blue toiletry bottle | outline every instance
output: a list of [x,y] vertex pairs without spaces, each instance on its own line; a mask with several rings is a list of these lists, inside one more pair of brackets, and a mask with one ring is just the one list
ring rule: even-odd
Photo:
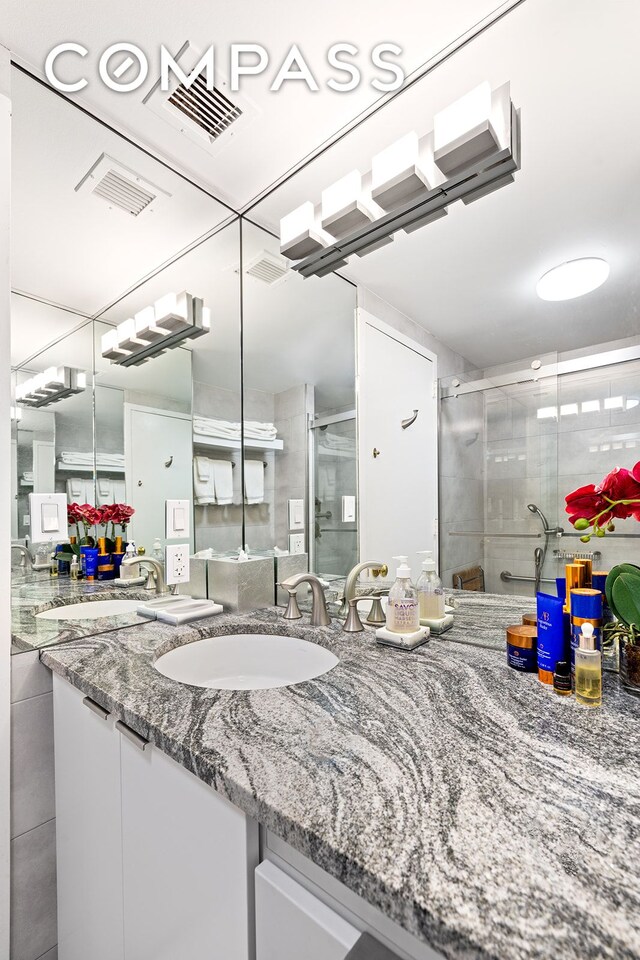
[[568,620],[563,611],[564,602],[562,598],[542,593],[537,593],[537,647],[538,675],[540,682],[552,688],[556,663],[569,660],[569,638],[567,628]]

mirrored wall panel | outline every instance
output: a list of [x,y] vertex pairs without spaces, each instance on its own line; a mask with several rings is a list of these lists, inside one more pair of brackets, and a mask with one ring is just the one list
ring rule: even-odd
[[242,243],[243,313],[245,546],[249,553],[301,554],[309,568],[327,578],[344,576],[357,560],[357,466],[355,404],[355,326],[356,288],[338,276],[305,280],[293,271],[279,254],[278,240],[262,229],[244,222]]

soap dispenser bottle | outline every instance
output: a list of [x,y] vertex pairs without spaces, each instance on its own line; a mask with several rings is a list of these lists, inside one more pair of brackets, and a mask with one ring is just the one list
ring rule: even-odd
[[445,601],[442,583],[436,572],[436,565],[432,551],[418,551],[419,555],[424,555],[425,559],[422,564],[422,572],[417,582],[416,587],[418,595],[420,620],[438,620],[445,617]]
[[386,615],[386,626],[388,630],[398,633],[411,633],[417,631],[420,626],[420,618],[417,592],[411,581],[411,571],[407,563],[408,558],[404,556],[393,557],[400,562],[396,574],[396,579],[389,593]]
[[575,651],[575,689],[576,701],[582,705],[596,707],[602,704],[602,668],[601,651],[597,649],[593,625],[587,621],[581,625],[581,632],[579,646]]

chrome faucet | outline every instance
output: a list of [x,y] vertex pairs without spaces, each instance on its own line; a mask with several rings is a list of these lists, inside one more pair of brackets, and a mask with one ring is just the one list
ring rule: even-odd
[[388,569],[387,565],[380,561],[364,561],[353,567],[348,574],[345,582],[344,595],[342,599],[342,604],[338,614],[339,617],[347,617],[349,613],[349,601],[355,597],[356,593],[356,584],[360,573],[365,570],[370,569],[374,571],[374,575],[379,575],[385,578],[388,573]]
[[289,600],[284,619],[300,619],[302,615],[297,602],[296,591],[299,585],[303,583],[309,583],[312,591],[312,609],[310,622],[311,626],[329,626],[332,622],[327,610],[325,594],[319,578],[314,573],[304,573],[290,577],[278,585],[289,593]]
[[30,552],[27,547],[22,544],[16,543],[11,543],[11,550],[18,550],[22,555],[21,565],[27,570],[33,570],[34,566],[33,563],[33,559]]
[[128,566],[136,564],[147,567],[149,571],[149,575],[152,581],[155,585],[155,593],[158,595],[165,595],[171,593],[175,593],[175,589],[166,585],[164,575],[164,568],[162,563],[153,557],[142,556],[124,557],[120,566]]

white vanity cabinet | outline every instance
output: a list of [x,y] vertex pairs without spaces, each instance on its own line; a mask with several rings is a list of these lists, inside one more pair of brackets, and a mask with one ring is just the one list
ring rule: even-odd
[[54,674],[54,722],[55,726],[59,944],[59,960],[224,960],[247,960],[252,956],[253,904],[251,877],[258,861],[258,827],[246,815],[157,749],[130,734],[65,681]]

